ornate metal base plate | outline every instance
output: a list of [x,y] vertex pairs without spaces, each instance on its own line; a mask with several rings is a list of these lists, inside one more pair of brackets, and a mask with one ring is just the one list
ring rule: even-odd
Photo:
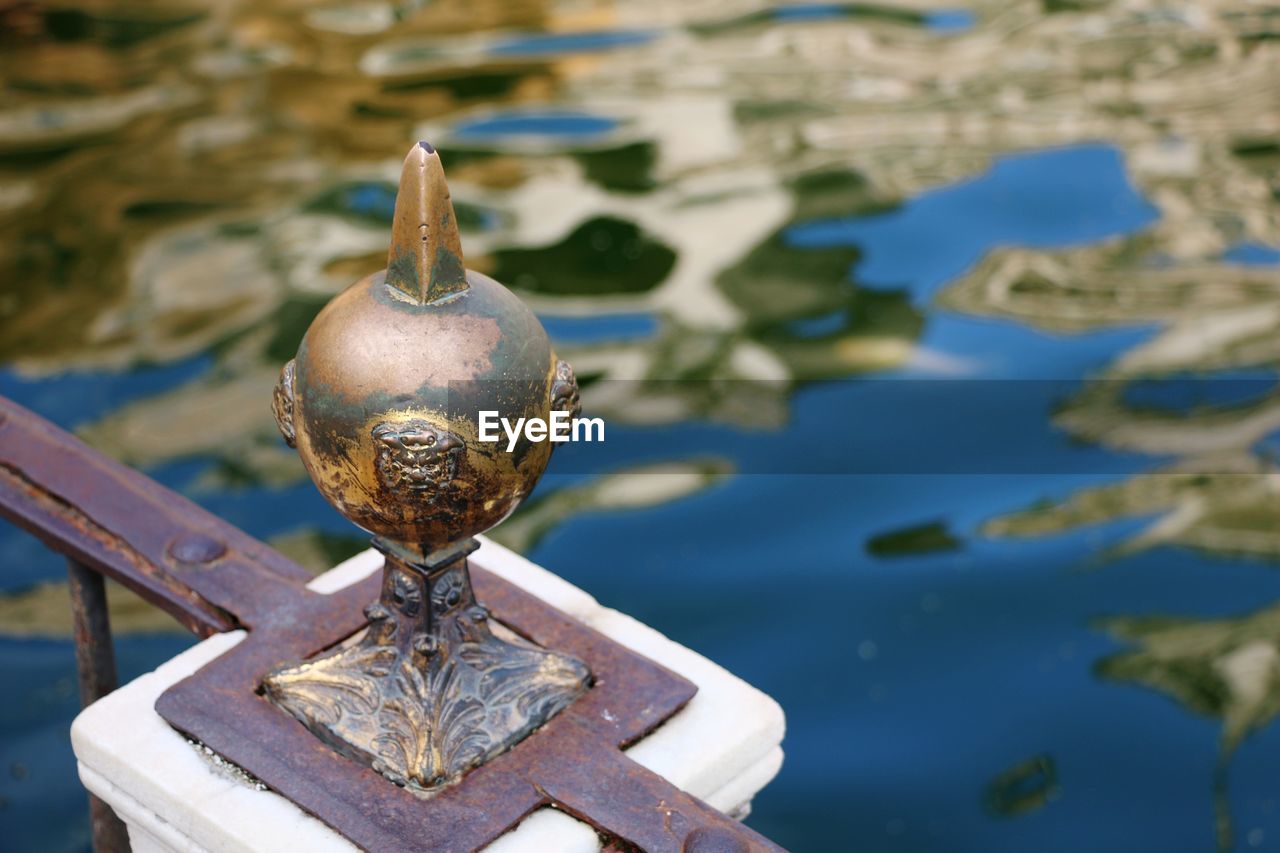
[[433,569],[404,559],[388,546],[380,600],[364,609],[371,623],[361,637],[313,660],[279,669],[266,676],[263,687],[267,696],[337,750],[368,765],[396,783],[427,793],[460,778],[463,773],[509,749],[586,691],[590,672],[578,658],[540,648],[506,630],[506,638],[496,637],[486,609],[474,602],[465,555]]

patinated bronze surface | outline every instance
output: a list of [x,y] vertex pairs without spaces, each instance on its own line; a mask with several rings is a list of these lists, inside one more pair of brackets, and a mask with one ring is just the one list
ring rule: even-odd
[[366,763],[395,782],[417,789],[431,789],[493,757],[546,721],[584,691],[589,672],[577,658],[543,651],[509,631],[503,640],[494,636],[486,609],[475,602],[465,555],[428,572],[388,551],[380,600],[364,609],[371,625],[359,641],[321,658],[272,673],[265,681],[266,694],[337,750]]
[[512,450],[478,440],[478,412],[488,409],[508,418],[548,418],[553,408],[576,414],[579,403],[573,370],[557,358],[539,321],[520,300],[492,279],[465,270],[454,211],[437,152],[421,142],[406,157],[397,199],[387,269],[359,281],[330,301],[311,325],[294,360],[284,366],[271,405],[283,436],[299,453],[317,488],[351,521],[371,532],[387,557],[380,600],[365,610],[371,624],[362,636],[316,659],[285,666],[266,676],[264,693],[329,745],[401,784],[429,792],[518,742],[585,691],[591,677],[585,664],[570,655],[538,648],[508,632],[499,637],[472,594],[466,559],[474,536],[504,519],[532,489],[547,465],[553,444],[524,441]]
[[396,201],[388,269],[363,278],[334,298],[311,323],[294,361],[284,367],[272,405],[282,434],[298,451],[310,475],[324,496],[355,524],[424,556],[459,542],[502,521],[532,489],[548,463],[552,444],[523,442],[512,452],[477,440],[477,411],[494,410],[506,417],[548,417],[554,402],[570,407],[577,389],[568,366],[558,361],[539,321],[515,295],[489,277],[464,270],[451,200],[437,152],[421,142],[407,156]]

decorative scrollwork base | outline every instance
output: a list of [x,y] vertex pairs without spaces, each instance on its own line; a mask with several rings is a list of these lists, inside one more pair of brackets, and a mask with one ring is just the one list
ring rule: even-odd
[[394,782],[425,793],[458,780],[465,772],[515,745],[580,696],[590,684],[587,666],[575,657],[540,648],[489,620],[488,611],[474,600],[465,554],[472,548],[456,549],[435,563],[413,560],[392,544],[374,541],[386,556],[380,600],[367,606],[368,630],[318,658],[275,670],[263,681],[266,696],[338,751],[368,765]]

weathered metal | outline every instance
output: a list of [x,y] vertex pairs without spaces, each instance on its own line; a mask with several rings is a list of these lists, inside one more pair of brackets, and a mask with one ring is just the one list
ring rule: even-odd
[[[47,421],[0,396],[0,515],[35,534],[51,549],[113,579],[170,614],[198,636],[267,623],[273,610],[298,595],[311,575],[269,547],[138,472],[105,457]],[[198,550],[188,547],[192,543],[205,543]]]
[[576,658],[546,652],[511,634],[500,640],[492,633],[488,612],[475,602],[464,555],[427,572],[388,551],[380,600],[364,609],[369,625],[361,639],[322,657],[268,674],[263,684],[266,695],[340,752],[362,761],[395,782],[419,790],[431,789],[490,759],[558,713],[586,689],[587,667]]
[[48,546],[126,585],[203,636],[240,627],[249,630],[246,640],[161,696],[156,709],[176,728],[208,746],[365,849],[473,850],[497,838],[535,808],[551,804],[594,826],[604,839],[650,851],[680,851],[703,826],[738,839],[746,850],[777,850],[770,842],[626,758],[620,750],[656,728],[695,695],[694,685],[484,570],[482,551],[471,576],[476,592],[500,622],[537,644],[570,652],[588,664],[596,678],[590,690],[532,736],[426,801],[327,746],[261,696],[261,678],[284,660],[305,658],[359,632],[366,624],[359,607],[379,593],[380,578],[372,577],[329,596],[306,589],[309,574],[270,548],[148,478],[105,457],[38,416],[0,396],[0,514],[40,537]]
[[477,411],[494,410],[507,417],[549,417],[554,401],[570,405],[572,372],[560,366],[545,332],[532,311],[506,288],[486,276],[464,270],[453,208],[437,152],[419,142],[405,160],[397,198],[388,269],[366,277],[337,295],[315,318],[301,342],[295,360],[283,368],[272,406],[286,441],[295,445],[308,473],[326,499],[355,524],[423,559],[492,527],[507,516],[533,488],[550,459],[553,443],[522,441],[510,454],[478,440]]
[[447,784],[520,741],[588,689],[588,666],[568,654],[495,634],[485,609],[474,602],[466,559],[475,535],[501,521],[530,493],[548,463],[553,444],[525,440],[508,452],[479,439],[478,412],[491,411],[504,418],[548,418],[554,406],[576,414],[577,388],[571,368],[558,360],[539,321],[519,299],[494,280],[465,270],[455,215],[438,153],[428,143],[417,143],[406,157],[397,196],[387,269],[359,281],[329,302],[309,328],[294,360],[284,366],[271,404],[284,439],[295,446],[318,489],[345,517],[379,537],[374,541],[387,556],[380,598],[365,611],[372,623],[360,640],[266,674],[265,695],[335,749],[374,768],[391,780],[423,793]]
[[[81,706],[86,707],[114,690],[117,685],[117,674],[107,606],[104,577],[72,559],[68,558],[68,581],[72,613]],[[90,793],[89,800],[92,839],[95,853],[127,853],[129,845],[126,827],[106,803]]]

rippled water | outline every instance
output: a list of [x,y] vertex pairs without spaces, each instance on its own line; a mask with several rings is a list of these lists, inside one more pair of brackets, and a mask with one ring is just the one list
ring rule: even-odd
[[[494,536],[777,696],[788,713],[787,764],[757,800],[749,823],[792,849],[949,850],[1265,849],[1279,845],[1280,562],[1276,365],[1280,349],[1280,8],[1242,0],[985,0],[959,5],[891,4],[366,2],[324,5],[227,1],[206,5],[0,6],[0,390],[318,570],[363,545],[353,529],[324,505],[276,434],[266,405],[275,374],[322,303],[353,279],[382,265],[400,156],[414,138],[432,139],[449,169],[469,264],[518,288],[584,379],[584,405],[608,420],[609,441],[560,455],[534,500]],[[31,539],[0,529],[0,733],[0,847],[85,850],[89,830],[66,733],[77,706],[62,565]],[[144,672],[190,643],[161,617],[116,591],[113,603],[122,675]]]

